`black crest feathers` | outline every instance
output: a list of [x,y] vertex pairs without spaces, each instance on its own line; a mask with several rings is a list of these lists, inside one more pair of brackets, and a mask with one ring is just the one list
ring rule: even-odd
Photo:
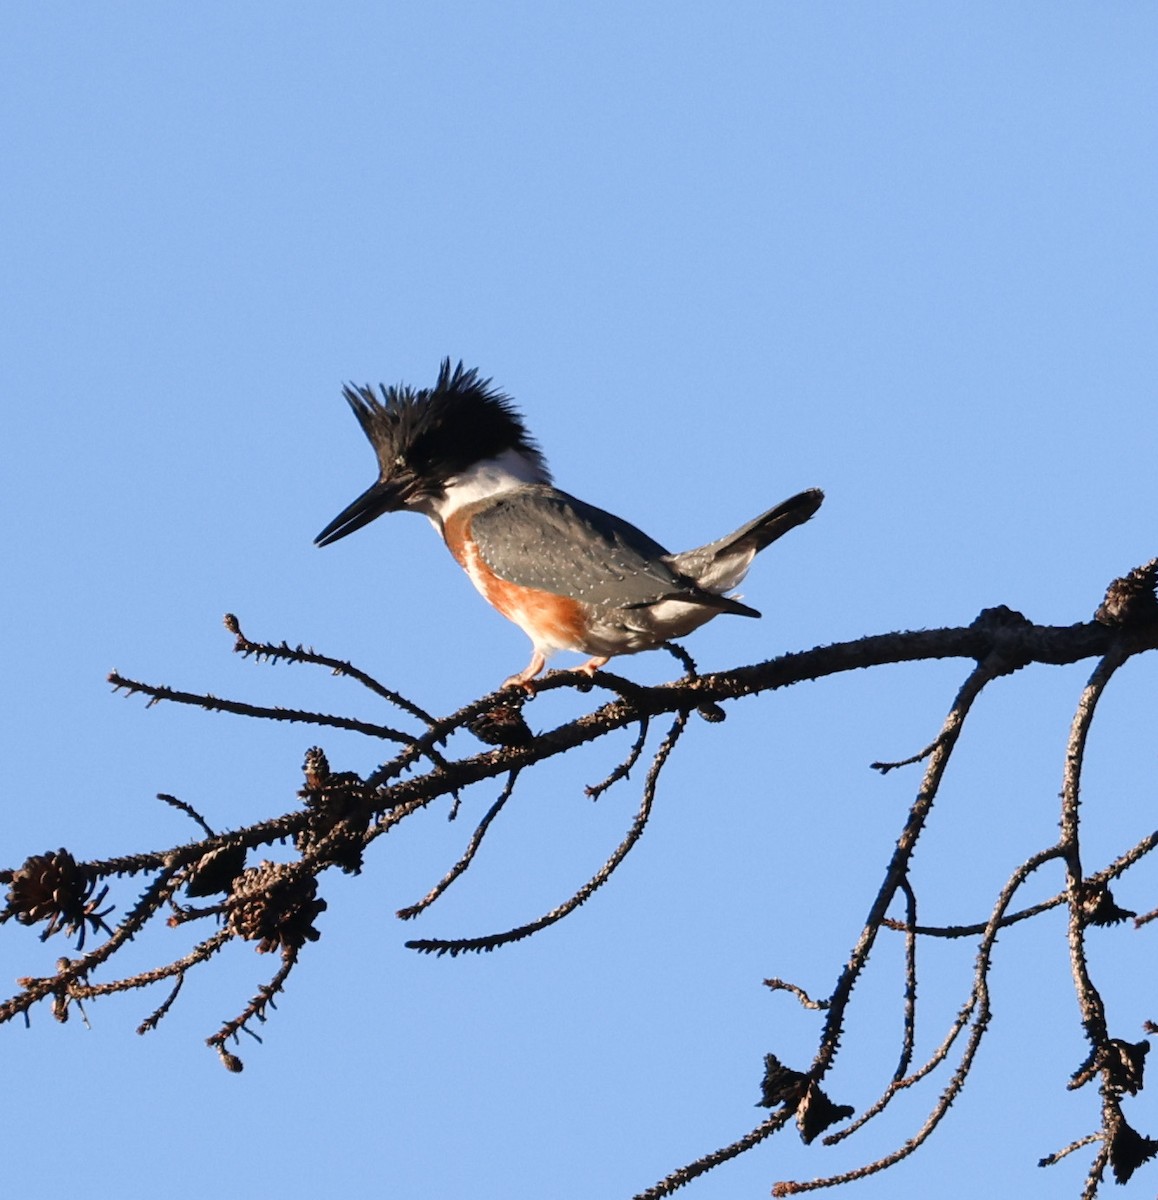
[[510,397],[492,387],[492,380],[480,378],[478,369],[466,369],[461,360],[452,369],[449,357],[442,362],[434,388],[416,389],[404,385],[371,387],[347,385],[343,393],[377,455],[383,480],[405,470],[432,482],[445,480],[470,465],[514,449],[530,459],[547,474],[546,462]]

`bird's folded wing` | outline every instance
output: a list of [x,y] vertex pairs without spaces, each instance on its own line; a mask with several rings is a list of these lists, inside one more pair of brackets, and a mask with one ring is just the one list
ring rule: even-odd
[[703,591],[663,561],[668,552],[645,533],[623,520],[549,486],[535,486],[497,497],[472,517],[471,534],[485,563],[496,575],[510,583],[580,600],[599,609],[637,607],[673,597],[716,607],[721,598]]

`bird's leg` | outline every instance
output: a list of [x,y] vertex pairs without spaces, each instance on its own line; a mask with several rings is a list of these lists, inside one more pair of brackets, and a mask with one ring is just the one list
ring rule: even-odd
[[502,689],[521,689],[532,695],[535,689],[532,681],[546,666],[546,656],[536,648],[529,664],[524,670],[506,679],[501,685]]
[[610,656],[595,656],[583,664],[576,668],[576,672],[591,676],[606,665],[609,660]]

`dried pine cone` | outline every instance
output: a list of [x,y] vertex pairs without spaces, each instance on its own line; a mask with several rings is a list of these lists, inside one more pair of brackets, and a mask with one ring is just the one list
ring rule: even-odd
[[757,1102],[757,1106],[772,1108],[784,1103],[798,1103],[805,1089],[808,1079],[806,1075],[785,1065],[773,1054],[765,1054],[765,1071],[761,1086],[761,1099]]
[[1136,1169],[1147,1161],[1158,1155],[1158,1142],[1135,1131],[1119,1113],[1109,1124],[1108,1155],[1115,1181],[1120,1184],[1126,1184]]
[[316,898],[316,880],[311,876],[303,876],[287,865],[264,861],[257,867],[246,870],[234,881],[229,907],[228,925],[232,933],[244,939],[259,941],[258,951],[264,953],[280,948],[299,948],[307,941],[316,941],[321,935],[312,922],[327,906],[325,901]]
[[315,849],[324,839],[326,844],[322,853],[324,860],[338,866],[347,874],[357,874],[361,871],[364,836],[369,825],[371,811],[364,782],[357,774],[351,772],[333,773],[324,752],[316,746],[307,751],[304,764],[305,788],[298,794],[304,799],[309,822],[294,838],[295,847],[303,854]]
[[331,772],[327,756],[322,748],[314,746],[307,750],[303,767],[308,791],[323,788],[330,778]]
[[509,703],[499,705],[475,717],[466,724],[473,734],[487,745],[509,747],[529,745],[533,740],[533,734],[523,718],[521,703]]
[[1095,613],[1094,620],[1102,624],[1120,626],[1141,625],[1158,620],[1158,598],[1154,592],[1158,583],[1158,559],[1154,559],[1110,583],[1103,601]]
[[94,896],[96,882],[65,848],[30,857],[14,874],[7,894],[7,907],[0,915],[0,922],[13,918],[27,926],[47,920],[48,926],[41,936],[43,941],[63,928],[70,936],[79,935],[78,949],[83,946],[87,923],[95,930],[104,926],[104,914],[95,911],[108,892],[107,886]]
[[247,850],[244,846],[225,846],[208,852],[190,869],[185,888],[186,894],[193,899],[231,891],[234,879],[244,870]]

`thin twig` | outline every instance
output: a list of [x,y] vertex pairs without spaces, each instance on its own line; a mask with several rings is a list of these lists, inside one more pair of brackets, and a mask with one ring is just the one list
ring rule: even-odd
[[127,990],[146,987],[168,978],[181,977],[193,966],[208,959],[232,939],[231,932],[223,929],[201,942],[183,957],[164,966],[143,971],[131,976],[100,984],[76,984],[76,992],[83,998],[94,998]]
[[1094,1050],[1106,1044],[1108,1037],[1104,1005],[1089,973],[1084,944],[1086,917],[1083,902],[1085,894],[1080,851],[1079,792],[1085,749],[1096,705],[1111,677],[1125,659],[1125,654],[1109,654],[1099,662],[1082,693],[1072,725],[1067,747],[1063,778],[1060,843],[1067,871],[1067,894],[1070,912],[1068,926],[1071,967],[1086,1036]]
[[1081,1196],[1081,1200],[1094,1200],[1103,1177],[1105,1168],[1109,1160],[1109,1147],[1103,1138],[1102,1144],[1090,1167]]
[[299,952],[297,947],[285,946],[282,951],[282,964],[269,983],[261,987],[238,1016],[224,1023],[218,1031],[205,1040],[208,1045],[216,1050],[228,1069],[236,1071],[241,1069],[240,1060],[225,1051],[225,1042],[231,1038],[236,1042],[239,1032],[245,1032],[260,1042],[261,1038],[248,1027],[248,1022],[255,1020],[263,1023],[266,1019],[265,1012],[267,1007],[276,1007],[274,999],[283,989],[286,981],[298,961]]
[[[899,1060],[891,1081],[877,1100],[853,1122],[825,1138],[823,1143],[830,1145],[846,1139],[883,1111],[904,1086],[914,1052],[916,1028],[917,970],[917,939],[915,934],[907,933],[905,941],[905,958],[903,1008],[903,1034]],[[907,878],[899,884],[906,898],[906,922],[910,928],[916,927],[917,905],[915,893]]]
[[686,726],[687,713],[679,713],[657,750],[646,779],[640,807],[628,833],[601,869],[571,898],[534,921],[501,933],[466,939],[420,939],[408,941],[405,946],[420,952],[455,956],[461,953],[488,951],[523,939],[559,921],[579,907],[606,882],[641,837],[651,813],[658,779],[664,764]]
[[398,910],[396,914],[402,921],[414,918],[436,901],[457,878],[463,874],[471,864],[491,823],[506,804],[513,792],[519,773],[517,768],[511,772],[506,783],[499,796],[478,824],[463,855],[437,884],[420,900],[414,904]]
[[351,718],[302,710],[254,705],[242,702],[222,699],[209,694],[188,693],[160,685],[152,685],[129,679],[114,671],[106,677],[115,690],[124,691],[129,695],[140,694],[149,696],[148,707],[163,701],[197,707],[206,710],[262,719],[308,724],[347,730],[375,738],[411,745],[417,741],[412,735],[384,726]]
[[1077,1139],[1066,1146],[1040,1159],[1037,1165],[1042,1168],[1054,1165],[1075,1151],[1086,1146],[1103,1140],[1102,1132],[1096,1132]]
[[[971,997],[946,1039],[930,1061],[916,1073],[896,1083],[897,1089],[907,1087],[926,1074],[934,1061],[941,1062],[959,1032],[972,1020],[970,1036],[955,1071],[920,1129],[896,1149],[872,1162],[842,1173],[806,1181],[786,1181],[776,1184],[771,1191],[774,1196],[785,1196],[836,1186],[864,1178],[888,1168],[908,1157],[928,1139],[956,1099],[970,1073],[978,1049],[991,1020],[988,983],[989,972],[1002,916],[1016,892],[1031,874],[1047,862],[1061,856],[1059,846],[1053,846],[1034,855],[1018,868],[1003,887],[978,950]],[[824,1141],[828,1144],[839,1135],[832,1135]]]
[[818,1052],[809,1075],[818,1083],[831,1066],[841,1039],[845,1014],[855,984],[867,962],[877,935],[900,882],[907,874],[909,863],[930,812],[946,767],[971,706],[987,683],[1009,669],[999,660],[987,660],[973,670],[960,689],[946,718],[920,787],[885,873],[884,881],[866,919],[860,935],[833,991]]
[[636,1195],[632,1200],[659,1200],[672,1194],[696,1178],[752,1149],[784,1127],[794,1115],[791,1106],[786,1106],[775,1112],[759,1125],[741,1138],[674,1171],[651,1187]]
[[236,638],[234,651],[244,657],[254,656],[257,661],[266,660],[313,664],[329,668],[335,675],[348,677],[358,682],[377,696],[431,727],[437,724],[435,718],[409,699],[382,684],[366,672],[345,661],[299,646],[291,648],[284,640],[278,644],[253,642],[242,633],[238,618],[232,614],[225,614],[224,625]]
[[619,780],[627,778],[640,756],[644,747],[649,729],[649,720],[645,715],[639,722],[639,733],[628,754],[600,783],[586,787],[585,792],[590,799],[596,800]]
[[773,990],[779,990],[786,991],[795,996],[803,1007],[815,1011],[822,1011],[827,1008],[829,1003],[827,999],[813,1000],[804,989],[790,982],[775,978],[768,978],[763,980],[763,984]]
[[938,748],[941,740],[939,735],[936,739],[919,752],[903,760],[889,762],[877,761],[870,764],[870,769],[876,770],[883,775],[893,770],[924,761]]
[[[1101,870],[1087,877],[1087,887],[1099,887],[1121,876],[1158,847],[1158,831],[1154,831]],[[920,936],[952,939],[981,935],[987,927],[987,922],[964,925],[940,926],[918,925],[911,929],[904,922],[887,917],[883,923],[886,928],[905,933],[911,932]],[[1003,918],[1002,927],[1006,928],[1046,912],[1068,902],[1068,892],[1062,891],[1047,900],[1020,910]],[[1138,926],[1158,915],[1158,909],[1154,913],[1136,917],[1134,923]]]
[[157,793],[157,799],[183,812],[202,828],[207,837],[212,837],[216,834],[200,813],[190,804],[168,793]]

